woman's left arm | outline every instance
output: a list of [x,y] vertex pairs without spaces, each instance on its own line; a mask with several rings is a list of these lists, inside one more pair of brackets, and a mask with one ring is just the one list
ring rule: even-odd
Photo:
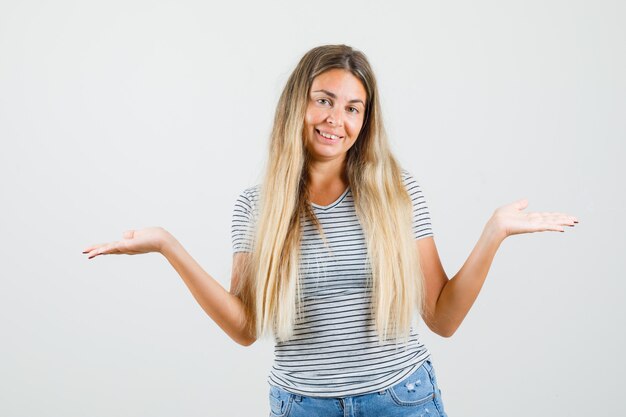
[[487,223],[476,245],[461,268],[453,278],[448,279],[442,266],[433,238],[420,239],[416,241],[424,276],[426,293],[423,318],[430,329],[443,337],[450,337],[458,328],[478,296],[499,246],[506,237],[517,234],[547,231],[564,231],[564,226],[573,227],[579,220],[574,216],[556,212],[523,212],[529,202],[523,199],[497,209]]

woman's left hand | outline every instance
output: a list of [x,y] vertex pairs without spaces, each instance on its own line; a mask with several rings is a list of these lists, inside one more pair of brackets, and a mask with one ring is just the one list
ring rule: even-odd
[[496,209],[490,220],[494,223],[499,231],[506,237],[517,234],[547,231],[555,231],[564,232],[564,226],[573,227],[579,220],[574,216],[558,212],[522,212],[528,205],[528,200],[523,199]]

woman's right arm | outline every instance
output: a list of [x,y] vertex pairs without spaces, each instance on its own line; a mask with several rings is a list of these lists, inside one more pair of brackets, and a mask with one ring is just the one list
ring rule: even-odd
[[[88,253],[89,259],[99,255],[116,254],[137,254],[155,252],[162,253],[178,273],[196,300],[207,314],[236,342],[244,346],[249,346],[257,339],[246,330],[247,318],[243,302],[235,295],[225,289],[198,264],[178,241],[168,232],[164,228],[154,227],[141,230],[128,231],[123,234],[123,240],[89,247],[82,253]],[[241,269],[246,253],[234,253],[231,281],[231,288],[235,288],[238,278],[238,273]]]
[[[256,340],[254,336],[248,333],[246,324],[247,320],[244,306],[241,300],[223,287],[203,269],[174,237],[168,233],[162,247],[161,252],[178,273],[196,300],[206,313],[236,342],[244,346],[249,346]],[[231,281],[231,289],[238,278],[237,274],[241,269],[241,265],[244,259],[245,253],[234,253]]]

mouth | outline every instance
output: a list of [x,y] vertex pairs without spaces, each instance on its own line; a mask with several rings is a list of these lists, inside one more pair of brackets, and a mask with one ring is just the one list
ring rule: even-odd
[[332,134],[327,132],[323,132],[318,129],[315,129],[316,134],[319,139],[327,143],[335,143],[344,138],[343,136],[340,136]]

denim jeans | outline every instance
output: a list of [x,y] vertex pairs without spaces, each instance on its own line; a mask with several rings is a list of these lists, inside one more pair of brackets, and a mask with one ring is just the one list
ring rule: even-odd
[[401,417],[405,416],[426,417],[447,417],[443,405],[434,370],[431,362],[428,358],[415,372],[388,389],[374,393],[338,398],[309,397],[291,393],[274,386],[270,386],[269,398],[270,402],[270,417]]

